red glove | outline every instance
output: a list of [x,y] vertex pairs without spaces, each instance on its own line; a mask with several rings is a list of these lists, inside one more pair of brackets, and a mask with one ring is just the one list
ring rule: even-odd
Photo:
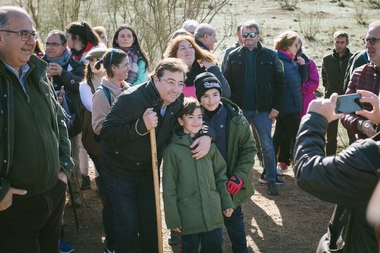
[[240,191],[243,184],[243,180],[236,176],[232,175],[227,183],[227,190],[231,195],[235,195],[236,194]]

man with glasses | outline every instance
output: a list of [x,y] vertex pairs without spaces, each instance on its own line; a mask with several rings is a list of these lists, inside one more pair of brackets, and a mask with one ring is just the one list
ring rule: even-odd
[[[336,31],[333,36],[334,49],[332,53],[324,57],[323,59],[321,71],[322,79],[322,83],[325,88],[325,98],[329,98],[332,93],[336,93],[340,95],[344,94],[344,87],[345,75],[349,60],[352,54],[347,46],[349,45],[349,35],[344,31]],[[336,154],[337,148],[337,141],[338,125],[339,121],[333,121],[329,123],[326,136],[327,136],[326,145],[326,155],[332,155]],[[348,135],[351,139],[355,137],[350,137],[351,134],[348,131]]]
[[73,164],[70,157],[70,145],[64,120],[64,115],[55,97],[54,91],[46,78],[46,63],[33,54],[39,34],[33,28],[33,24],[31,19],[24,9],[17,7],[0,7],[0,104],[1,108],[0,119],[1,134],[0,145],[1,149],[0,180],[0,252],[37,252],[46,253],[57,252],[62,223],[62,216],[66,199],[67,179],[70,175]]
[[[81,102],[79,92],[79,85],[84,76],[84,68],[82,64],[71,57],[67,49],[67,39],[64,32],[57,30],[53,30],[48,34],[45,45],[46,44],[45,55],[42,59],[48,63],[47,74],[48,78],[52,81],[53,86],[58,96],[60,102],[67,114],[71,116],[71,121],[68,123],[69,135],[71,143],[72,157],[75,164],[73,172],[81,185],[82,183],[82,174],[79,165],[79,150],[80,134],[82,131],[82,125],[80,115]],[[76,185],[73,176],[70,181],[73,191],[73,199],[70,199],[70,204],[78,208],[81,204],[79,190]],[[89,177],[85,185],[82,185],[82,189],[87,189],[91,188]],[[61,93],[63,89],[65,94]]]
[[272,138],[271,136],[272,122],[277,116],[282,105],[285,91],[285,80],[283,71],[283,67],[278,57],[276,52],[264,46],[259,42],[260,36],[260,31],[257,22],[252,20],[244,23],[241,28],[242,39],[243,45],[234,50],[228,55],[226,67],[224,75],[231,87],[231,97],[233,102],[243,109],[243,113],[249,122],[253,124],[257,132],[258,138],[262,148],[264,169],[266,170],[266,177],[259,182],[268,183],[268,193],[271,195],[279,195],[279,191],[277,187],[276,183],[280,184],[284,182],[276,178],[276,161]]
[[[154,128],[156,132],[158,164],[161,162],[164,147],[168,144],[172,135],[173,129],[177,121],[177,114],[183,106],[183,95],[182,90],[187,69],[187,65],[180,59],[174,58],[167,58],[160,61],[155,68],[150,81],[130,88],[116,100],[105,120],[100,133],[101,139],[101,150],[99,156],[99,161],[103,171],[107,187],[107,193],[114,209],[114,227],[119,253],[153,253],[158,252],[157,239],[156,208],[161,208],[155,206],[150,137],[150,131]],[[211,143],[210,136],[201,136],[192,143],[194,159],[200,159],[208,153]]]
[[[380,67],[380,19],[370,24],[366,37],[363,39],[368,57],[369,63],[361,66],[355,69],[352,75],[347,89],[346,94],[356,93],[357,90],[367,90],[379,95],[380,81],[379,83]],[[354,113],[346,114],[341,118],[341,122],[346,129],[351,132],[356,134],[357,139],[363,139],[374,136],[378,130],[377,126],[373,124],[367,119]],[[364,104],[364,109],[371,111],[372,106],[368,104]]]

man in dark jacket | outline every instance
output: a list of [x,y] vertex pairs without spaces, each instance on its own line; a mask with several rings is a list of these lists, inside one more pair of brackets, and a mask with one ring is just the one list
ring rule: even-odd
[[[64,33],[58,30],[53,30],[48,35],[46,41],[46,54],[42,59],[48,63],[47,74],[48,78],[52,80],[54,89],[59,97],[59,100],[65,109],[67,114],[71,115],[73,117],[73,122],[69,123],[69,135],[71,143],[72,157],[75,164],[73,172],[81,185],[82,182],[82,174],[79,165],[79,147],[80,135],[82,128],[82,124],[80,114],[80,110],[81,104],[79,92],[79,83],[83,80],[84,72],[84,68],[82,64],[71,57],[67,49],[67,39]],[[80,206],[81,202],[80,201],[79,193],[73,177],[70,180],[73,191],[73,196],[74,200],[70,200],[77,206]],[[61,88],[64,88],[64,92],[68,95],[60,94]],[[62,98],[66,104],[62,104]]]
[[[125,94],[120,96],[116,101],[102,126],[100,135],[102,140],[99,161],[105,176],[108,196],[115,210],[114,219],[116,239],[120,253],[153,253],[158,252],[157,243],[157,230],[152,170],[151,147],[149,134],[150,130],[155,129],[156,133],[157,152],[158,162],[160,163],[164,148],[171,138],[177,119],[177,114],[183,106],[183,96],[182,91],[187,66],[182,60],[175,58],[166,58],[159,62],[150,81],[128,89]],[[194,158],[199,159],[208,153],[211,143],[210,137],[202,136],[192,143]]]
[[53,89],[46,79],[46,72],[47,64],[33,54],[39,34],[33,28],[33,24],[31,19],[24,9],[16,7],[0,7],[0,105],[1,109],[0,120],[1,137],[0,142],[0,242],[1,252],[33,252],[50,253],[58,251],[58,243],[61,230],[63,209],[66,200],[65,196],[67,181],[73,165],[70,156],[70,145],[64,120],[64,115],[56,99]]
[[[339,118],[343,114],[334,114],[338,94],[334,93],[330,99],[312,101],[309,106],[308,112],[302,119],[295,146],[295,163],[294,170],[296,181],[299,187],[316,197],[322,200],[337,204],[336,210],[348,210],[348,218],[345,230],[345,244],[341,252],[364,252],[368,253],[379,252],[374,228],[369,225],[366,218],[366,208],[373,192],[379,180],[380,156],[380,141],[369,138],[357,141],[337,155],[326,157],[324,152],[325,140],[325,135],[328,123]],[[368,117],[371,121],[377,118],[373,123],[380,124],[379,109],[379,100],[372,92],[358,91],[363,97],[360,102],[372,102],[374,106],[372,111],[360,111],[356,114]],[[331,241],[324,235],[321,240],[317,252],[331,252],[326,249],[333,246],[336,241]],[[339,215],[329,227],[332,234],[337,234],[333,231],[337,228],[337,221],[341,216]]]
[[262,148],[264,167],[267,173],[263,182],[268,183],[268,193],[271,195],[280,195],[276,183],[276,161],[271,133],[272,125],[272,120],[276,118],[283,103],[285,87],[285,82],[282,63],[280,62],[276,52],[263,46],[259,41],[260,37],[260,32],[258,24],[254,21],[243,22],[241,30],[242,34],[243,46],[239,47],[231,52],[228,57],[226,67],[224,74],[231,88],[231,100],[243,109],[243,113],[247,120],[255,126],[260,143]]
[[[347,47],[349,44],[349,38],[347,33],[343,31],[338,31],[334,33],[334,46],[333,53],[328,55],[323,58],[322,67],[322,83],[325,88],[325,98],[329,98],[331,94],[335,92],[341,95],[345,93],[344,87],[345,75],[348,63],[349,60],[352,54]],[[326,155],[332,155],[336,153],[337,145],[337,141],[338,125],[339,121],[334,121],[329,124],[327,132]],[[351,139],[355,137],[351,135]]]

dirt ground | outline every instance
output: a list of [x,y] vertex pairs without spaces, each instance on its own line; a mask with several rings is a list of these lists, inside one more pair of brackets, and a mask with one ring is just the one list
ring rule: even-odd
[[[292,170],[279,177],[285,181],[284,185],[279,186],[280,196],[271,196],[267,194],[267,186],[259,183],[258,179],[262,169],[259,165],[254,165],[254,187],[256,191],[253,197],[243,205],[245,229],[249,248],[249,252],[266,253],[288,252],[289,253],[298,252],[302,253],[315,252],[316,246],[321,236],[326,230],[327,223],[332,213],[333,205],[321,201],[311,196],[304,192],[296,186]],[[80,228],[77,232],[73,211],[71,207],[66,206],[64,218],[65,224],[65,231],[64,240],[75,248],[75,253],[102,253],[105,246],[103,243],[104,237],[103,227],[101,217],[102,205],[97,195],[93,172],[90,168],[92,181],[92,189],[83,191],[87,210],[92,223],[93,231],[83,206],[76,210]],[[168,245],[167,240],[168,231],[166,228],[163,217],[163,233],[164,253],[172,252],[177,253],[179,252],[178,246],[172,246]],[[224,228],[223,231],[224,241],[223,248],[226,253],[232,252],[228,236]]]
[[[292,170],[280,177],[285,181],[285,185],[279,186],[281,196],[268,196],[267,191],[267,186],[259,183],[258,179],[262,169],[256,161],[254,168],[254,181],[255,195],[243,205],[245,227],[250,252],[275,253],[310,253],[315,251],[319,239],[326,231],[327,224],[333,210],[333,205],[319,200],[304,192],[296,186]],[[294,11],[284,10],[280,5],[284,1],[275,1],[255,0],[247,1],[235,0],[230,2],[228,10],[232,15],[236,23],[250,19],[256,19],[260,24],[262,31],[261,35],[263,43],[273,49],[273,39],[280,32],[290,29],[299,32],[304,42],[304,52],[316,62],[319,72],[323,56],[331,53],[333,48],[332,39],[333,33],[338,30],[346,30],[350,36],[350,48],[352,52],[362,49],[361,38],[366,35],[367,25],[363,26],[358,25],[355,19],[360,12],[360,8],[356,6],[359,2],[347,1],[342,1],[339,6],[337,1],[323,0],[292,1],[298,4]],[[65,214],[65,234],[64,239],[75,248],[75,253],[102,253],[105,246],[101,241],[104,235],[101,217],[101,203],[97,196],[93,173],[91,173],[92,189],[83,192],[88,211],[93,227],[93,232],[83,207],[76,210],[79,218],[80,231],[76,229],[72,208],[66,207]],[[311,28],[319,30],[314,41],[305,40],[300,28],[300,22],[318,22],[314,19],[318,14],[321,18],[318,25]],[[225,48],[229,45],[234,44],[236,40],[233,36],[219,44],[215,52],[220,64],[223,57]],[[371,22],[378,18],[378,10],[366,7],[362,11],[367,23]],[[163,223],[163,232],[164,252],[179,252],[178,246],[169,246],[167,242],[168,231]],[[219,31],[223,31],[223,20],[217,16],[211,24]],[[232,252],[228,236],[224,229],[224,253]],[[322,84],[319,89],[323,91]]]

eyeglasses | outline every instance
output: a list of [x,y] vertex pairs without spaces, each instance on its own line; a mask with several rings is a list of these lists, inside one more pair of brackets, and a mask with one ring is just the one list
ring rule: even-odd
[[61,46],[64,44],[54,43],[50,43],[46,42],[45,44],[46,48],[50,46],[52,47],[56,47]]
[[373,38],[363,38],[363,43],[366,44],[367,44],[368,41],[371,45],[375,45],[378,40],[379,42],[380,38],[376,38],[372,37]]
[[184,82],[180,81],[179,80],[178,84],[173,80],[165,80],[165,79],[161,77],[159,78],[166,82],[166,84],[172,88],[176,86],[177,85],[181,87],[182,87],[186,84]]
[[21,40],[23,41],[27,41],[32,37],[33,40],[36,41],[37,41],[39,37],[39,33],[35,31],[31,31],[33,32],[23,30],[19,31],[4,30],[0,30],[0,31],[5,32],[13,33],[18,34],[21,36]]
[[247,38],[249,36],[251,38],[252,38],[256,37],[257,33],[255,32],[248,32],[250,33],[246,32],[243,32],[242,35],[243,38]]

